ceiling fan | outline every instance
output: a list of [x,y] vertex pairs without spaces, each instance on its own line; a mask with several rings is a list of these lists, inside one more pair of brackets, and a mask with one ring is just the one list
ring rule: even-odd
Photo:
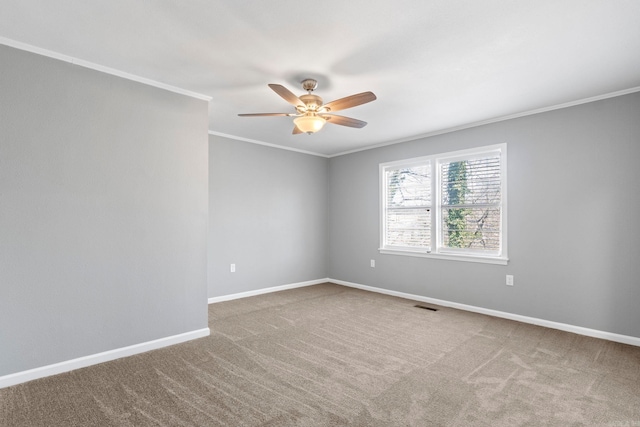
[[356,128],[363,128],[367,123],[360,120],[333,114],[334,112],[358,106],[375,100],[376,96],[371,92],[365,92],[349,96],[324,104],[322,98],[311,93],[317,86],[317,81],[313,79],[306,79],[301,82],[303,88],[308,93],[298,97],[282,85],[276,84],[267,85],[285,100],[295,107],[296,113],[260,113],[238,114],[243,117],[276,116],[283,116],[294,117],[294,128],[292,134],[306,133],[311,134],[321,130],[325,123],[329,123]]

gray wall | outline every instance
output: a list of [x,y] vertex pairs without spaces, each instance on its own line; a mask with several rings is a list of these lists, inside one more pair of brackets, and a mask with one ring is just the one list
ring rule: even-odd
[[207,193],[207,102],[0,45],[0,257],[0,376],[200,329],[207,327],[206,273]]
[[[327,159],[315,156],[210,135],[209,160],[209,242],[208,265],[209,297],[214,297],[325,278],[326,274],[327,206]],[[236,263],[236,273],[230,273],[230,263]]]
[[[329,230],[328,277],[366,285],[632,336],[640,337],[640,231],[638,227],[640,211],[640,92],[587,104],[333,158],[329,161]],[[503,142],[508,144],[508,240],[510,263],[504,266],[379,254],[379,212],[378,163]],[[505,274],[515,275],[515,287],[505,287]],[[377,260],[376,269],[369,266],[369,259]]]

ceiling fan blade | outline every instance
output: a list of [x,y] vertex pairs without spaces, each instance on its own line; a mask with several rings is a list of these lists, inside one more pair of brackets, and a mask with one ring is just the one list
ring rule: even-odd
[[292,132],[293,135],[300,134],[304,133],[298,128],[298,127],[294,125],[294,128]]
[[374,93],[370,92],[365,92],[353,95],[330,102],[324,105],[323,107],[332,112],[342,110],[364,104],[373,101],[377,99]]
[[244,114],[238,114],[238,116],[245,117],[250,117],[269,116],[295,116],[295,114],[291,113],[246,113]]
[[276,84],[268,84],[269,87],[275,92],[289,103],[294,106],[305,106],[304,102],[303,102],[294,94],[282,85]]
[[328,123],[345,126],[357,128],[362,128],[367,125],[367,122],[360,120],[343,116],[334,115],[330,114],[320,114],[320,116],[326,119]]

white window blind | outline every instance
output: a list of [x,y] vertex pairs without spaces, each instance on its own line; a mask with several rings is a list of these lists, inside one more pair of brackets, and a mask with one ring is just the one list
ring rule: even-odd
[[481,262],[506,263],[506,144],[492,146],[380,164],[381,208],[381,252],[419,256],[429,256],[450,259],[464,259]]
[[502,186],[501,175],[500,152],[476,158],[461,159],[454,161],[445,161],[440,163],[440,177],[442,244],[443,248],[490,254],[499,254],[501,247],[501,190]]
[[387,245],[398,247],[429,250],[431,239],[431,164],[421,165],[386,170],[386,220],[385,224],[387,236]]

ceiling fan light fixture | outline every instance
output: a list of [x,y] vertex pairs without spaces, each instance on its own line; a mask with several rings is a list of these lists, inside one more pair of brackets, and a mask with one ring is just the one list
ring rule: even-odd
[[293,120],[297,128],[301,131],[310,134],[314,133],[322,129],[327,120],[317,115],[303,115],[305,116],[298,117]]

